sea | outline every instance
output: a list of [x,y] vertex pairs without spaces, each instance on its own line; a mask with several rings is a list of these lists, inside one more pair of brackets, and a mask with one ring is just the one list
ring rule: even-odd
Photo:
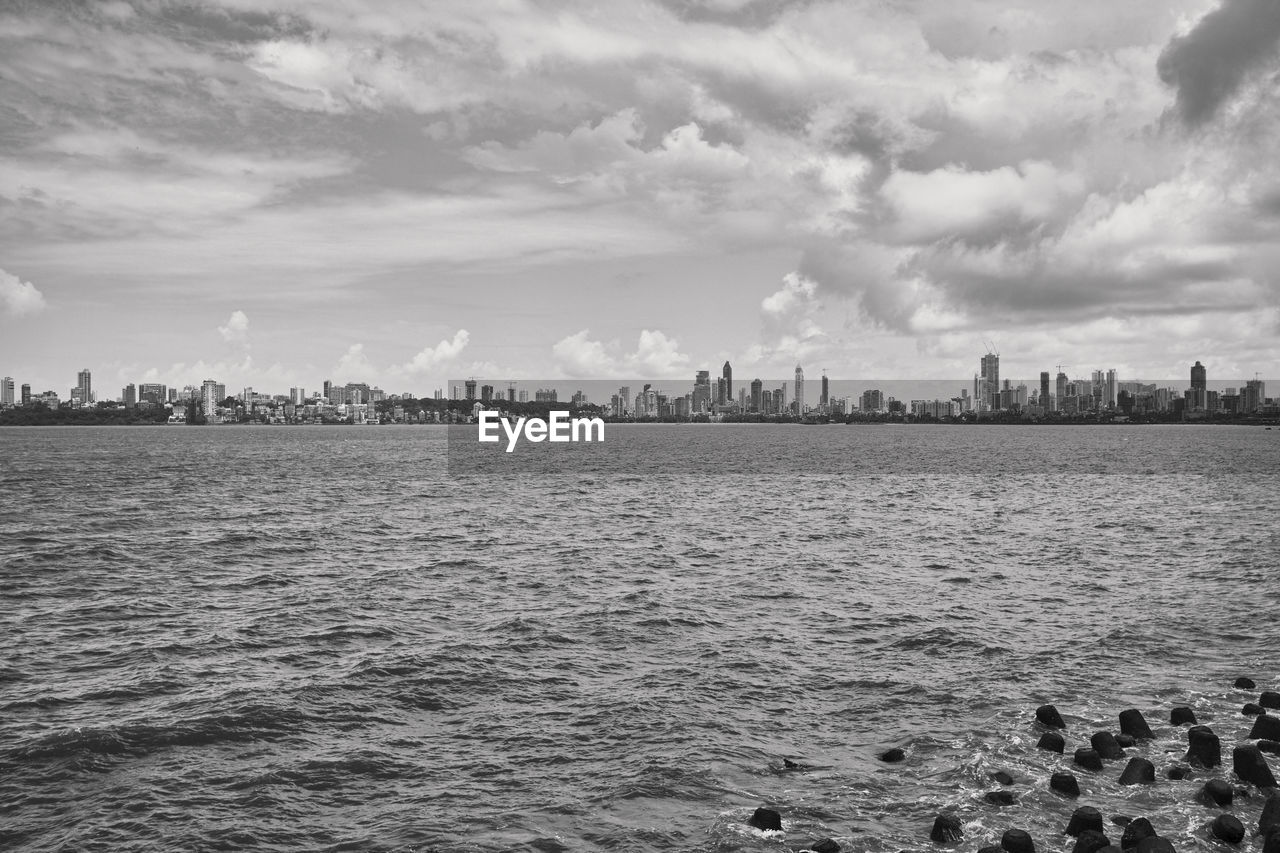
[[[1257,853],[1262,793],[1232,776],[1231,747],[1251,741],[1243,705],[1280,686],[1280,431],[1256,426],[614,425],[589,466],[503,472],[451,463],[447,428],[426,426],[5,428],[0,440],[0,849],[42,851],[793,851],[830,839],[844,851],[979,851],[1012,827],[1029,831],[1039,852],[1072,850],[1064,829],[1075,807],[1097,807],[1117,845],[1123,818],[1145,817],[1180,851],[1226,852],[1205,828],[1218,813],[1195,800],[1206,779],[1224,778],[1240,787],[1232,809],[1249,831],[1236,850]],[[1155,784],[1119,786],[1123,760],[1092,772],[1072,765],[1071,752],[1139,708],[1157,736],[1125,751],[1155,763]],[[1187,706],[1220,736],[1227,765],[1169,780],[1168,769],[1185,764],[1186,728],[1169,723],[1173,707]],[[1035,708],[1051,702],[1066,720],[1066,755],[1039,749]],[[928,839],[936,815],[958,816],[965,837],[943,846]],[[1074,771],[1083,793],[1075,801],[1048,790],[1051,773]],[[747,823],[761,805],[781,813],[782,831],[760,831]],[[992,790],[1010,791],[1012,803],[988,802]]]

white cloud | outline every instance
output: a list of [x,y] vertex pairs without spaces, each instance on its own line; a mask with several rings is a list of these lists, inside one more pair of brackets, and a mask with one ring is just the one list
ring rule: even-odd
[[433,347],[426,347],[420,351],[408,362],[395,369],[395,372],[413,375],[436,371],[453,363],[466,347],[470,339],[469,331],[460,328],[451,339],[443,339]]
[[338,361],[334,368],[334,373],[339,382],[355,382],[366,381],[375,373],[375,369],[365,354],[363,343],[356,343],[351,345]]
[[552,347],[552,355],[557,367],[565,376],[573,378],[602,378],[620,376],[634,376],[646,378],[668,378],[688,373],[691,362],[690,357],[681,352],[677,341],[659,330],[642,330],[638,337],[636,350],[625,354],[619,341],[604,342],[590,338],[590,329],[583,329],[556,342]]
[[225,342],[243,342],[247,340],[249,325],[249,320],[246,314],[240,310],[236,310],[230,316],[225,326],[219,326],[218,331]]
[[22,281],[16,276],[0,268],[0,304],[6,313],[16,317],[20,317],[39,313],[45,309],[46,303],[43,294],[31,283]]

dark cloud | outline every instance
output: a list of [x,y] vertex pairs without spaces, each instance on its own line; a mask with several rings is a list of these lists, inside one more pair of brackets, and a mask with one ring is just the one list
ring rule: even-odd
[[1202,124],[1213,116],[1221,105],[1235,95],[1250,73],[1269,60],[1275,60],[1280,39],[1280,4],[1273,0],[1224,0],[1219,7],[1205,16],[1187,35],[1173,40],[1162,53],[1157,64],[1158,73],[1164,82],[1177,88],[1177,110],[1185,124],[1192,126]]

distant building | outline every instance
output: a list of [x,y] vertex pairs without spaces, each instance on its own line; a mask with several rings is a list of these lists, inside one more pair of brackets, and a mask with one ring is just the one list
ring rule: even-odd
[[587,397],[580,389],[575,391],[571,398],[571,406],[574,408],[581,408],[587,404]]
[[882,391],[875,389],[870,389],[863,392],[861,396],[859,408],[865,412],[874,412],[883,410],[885,407],[885,399]]
[[480,387],[481,401],[487,405],[493,401],[494,393],[494,386],[486,384]]
[[200,403],[204,414],[209,423],[216,423],[218,406],[225,397],[219,395],[219,384],[212,380],[205,380],[202,384],[200,394]]
[[730,399],[729,390],[729,384],[725,377],[717,377],[716,390],[716,405],[722,407],[728,404]]
[[798,363],[795,370],[794,387],[794,399],[793,404],[797,416],[803,416],[804,412],[804,375],[801,367]]
[[761,379],[757,378],[750,383],[750,410],[758,413],[763,411],[762,405],[763,403],[763,384]]
[[1257,379],[1247,381],[1242,396],[1241,407],[1244,413],[1256,413],[1266,405],[1265,386],[1264,381]]
[[535,393],[535,402],[539,402],[554,403],[558,401],[557,392],[554,388],[546,389],[538,388]]
[[1050,378],[1050,373],[1046,371],[1040,372],[1040,387],[1039,406],[1046,412],[1051,411]]
[[1000,395],[1001,387],[999,373],[999,355],[995,353],[986,353],[980,360],[979,386],[974,395],[978,398],[980,407],[987,408],[1000,408]]
[[14,407],[15,403],[15,384],[13,378],[6,376],[0,382],[0,407],[9,408]]
[[31,394],[30,385],[24,383],[21,387],[21,404],[24,408],[31,404]]
[[91,377],[90,369],[86,368],[77,373],[77,385],[76,387],[81,405],[85,406],[92,405],[93,399]]
[[164,405],[168,400],[168,390],[164,384],[156,383],[143,383],[138,386],[138,398],[139,402],[145,402],[157,405]]
[[467,379],[464,384],[465,390],[464,399],[468,401],[472,401],[476,400],[477,394],[477,382],[473,379]]
[[137,386],[133,383],[130,383],[123,388],[121,397],[123,405],[131,408],[137,406],[138,400]]
[[820,410],[824,412],[828,412],[830,407],[829,392],[829,380],[824,370],[821,379],[821,383],[819,405]]
[[1197,360],[1190,370],[1190,376],[1191,388],[1196,389],[1207,390],[1207,369]]

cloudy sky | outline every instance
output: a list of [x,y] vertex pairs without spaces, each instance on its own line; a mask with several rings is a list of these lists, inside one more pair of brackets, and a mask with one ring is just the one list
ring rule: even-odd
[[795,363],[843,377],[969,377],[992,340],[1006,376],[1030,377],[1063,363],[1074,376],[1114,366],[1125,376],[1180,377],[1200,358],[1214,378],[1280,376],[1280,5],[1272,0],[949,0],[625,0],[571,5],[517,0],[193,0],[11,1],[0,6],[0,374],[64,393],[86,365],[104,397],[126,382],[196,383],[207,378],[274,391],[331,380],[375,382],[390,391],[427,391],[465,373],[501,377],[683,376],[733,360],[736,376],[788,376]]

